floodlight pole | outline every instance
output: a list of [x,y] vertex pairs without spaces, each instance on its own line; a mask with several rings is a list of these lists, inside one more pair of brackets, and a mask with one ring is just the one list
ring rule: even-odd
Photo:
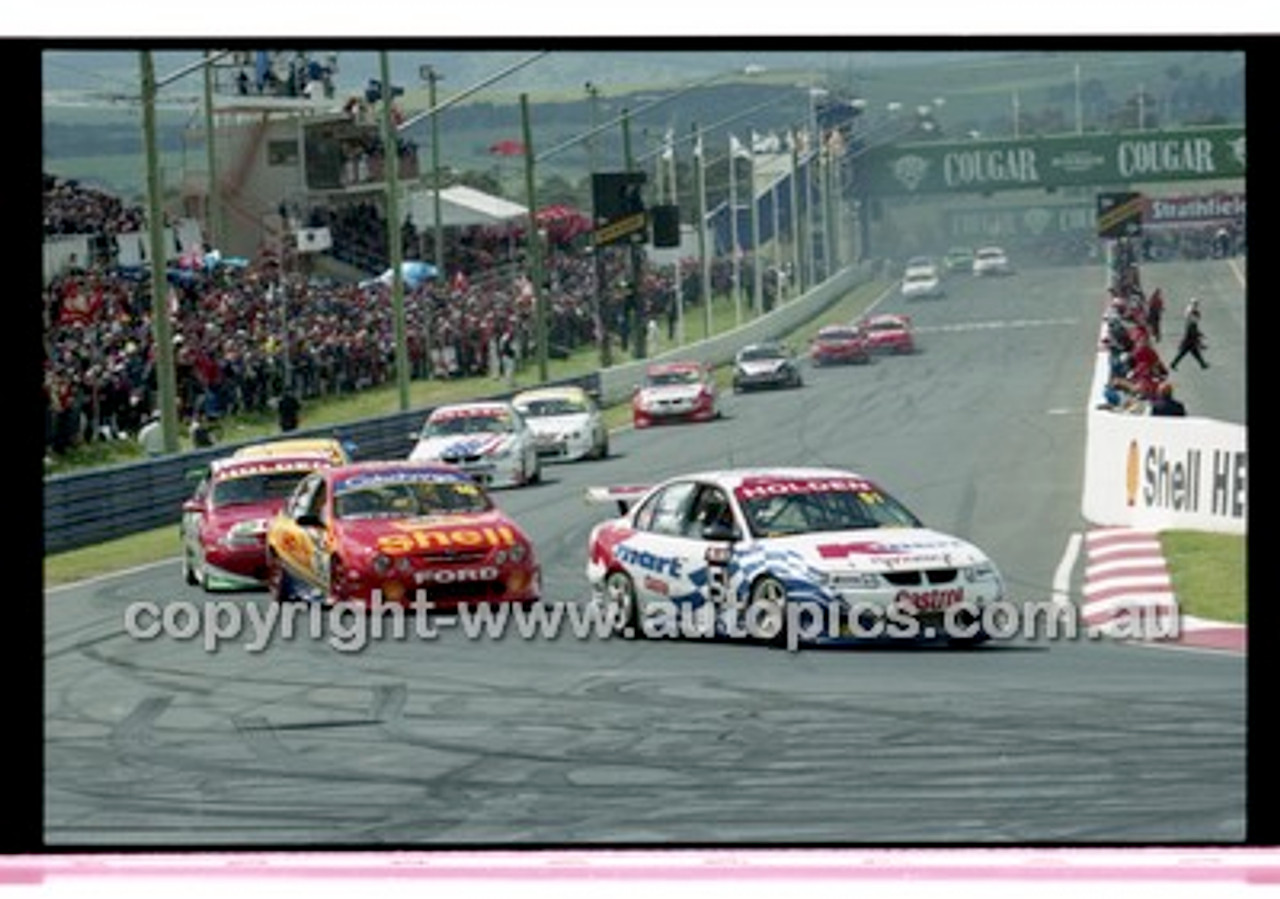
[[544,285],[542,236],[538,229],[535,179],[535,167],[532,142],[528,95],[524,93],[520,95],[523,138],[525,153],[525,173],[528,208],[528,243],[535,307],[535,328],[536,350],[540,384],[548,381],[547,312]]

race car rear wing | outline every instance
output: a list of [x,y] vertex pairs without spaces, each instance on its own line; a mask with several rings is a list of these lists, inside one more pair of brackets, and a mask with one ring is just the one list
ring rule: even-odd
[[586,491],[585,500],[588,504],[602,504],[610,502],[616,502],[620,515],[626,513],[634,503],[644,496],[652,487],[647,485],[626,485],[624,486],[606,486],[588,487]]

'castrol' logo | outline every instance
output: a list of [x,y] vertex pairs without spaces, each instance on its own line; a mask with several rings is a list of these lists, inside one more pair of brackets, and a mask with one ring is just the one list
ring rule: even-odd
[[962,602],[965,594],[963,588],[957,587],[917,591],[902,589],[896,594],[894,600],[895,605],[908,610],[923,611],[930,611],[943,609]]

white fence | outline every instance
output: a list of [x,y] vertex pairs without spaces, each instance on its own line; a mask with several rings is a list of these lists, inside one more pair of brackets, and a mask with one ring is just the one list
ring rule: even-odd
[[[73,262],[83,268],[88,269],[93,261],[92,245],[97,235],[77,234],[48,237],[43,244],[43,273],[45,285],[72,266]],[[165,227],[162,242],[166,252],[166,262],[188,252],[203,251],[203,234],[200,224],[196,219],[185,218],[178,220],[176,226]],[[130,267],[147,265],[150,248],[150,231],[144,231],[116,234],[115,265]]]

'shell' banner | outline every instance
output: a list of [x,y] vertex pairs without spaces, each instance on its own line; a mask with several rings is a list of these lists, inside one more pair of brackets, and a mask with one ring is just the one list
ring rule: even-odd
[[968,192],[988,193],[1002,190],[1153,183],[1189,180],[1245,178],[1246,139],[1244,126],[1217,126],[1192,129],[955,142],[916,142],[869,149],[864,167],[867,193],[872,196]]
[[[1249,494],[1247,428],[1243,425],[1199,417],[1171,418],[1093,410],[1089,414],[1083,515],[1091,524],[1157,530],[1182,528],[1240,534],[1247,532]],[[1100,355],[1100,369],[1105,369],[1105,355]]]

